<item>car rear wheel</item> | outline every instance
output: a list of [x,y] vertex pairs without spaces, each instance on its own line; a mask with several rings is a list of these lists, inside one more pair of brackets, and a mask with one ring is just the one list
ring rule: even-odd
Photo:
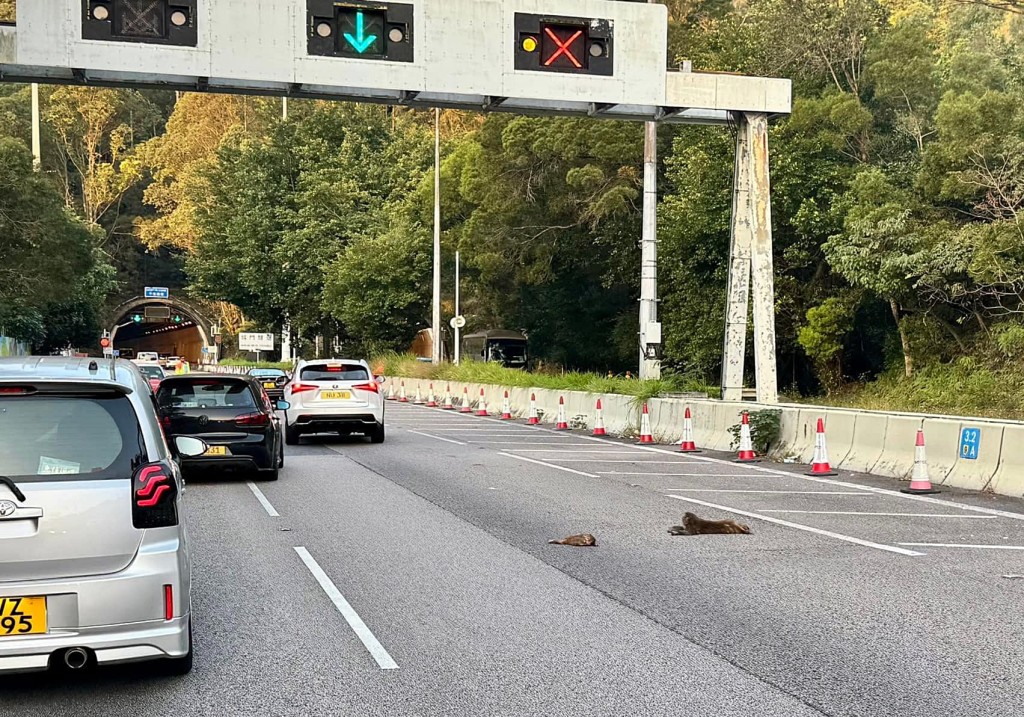
[[285,433],[285,443],[288,445],[297,445],[299,442],[300,434],[296,428],[286,424]]
[[382,423],[378,423],[374,429],[368,434],[372,443],[376,444],[385,443],[385,428]]

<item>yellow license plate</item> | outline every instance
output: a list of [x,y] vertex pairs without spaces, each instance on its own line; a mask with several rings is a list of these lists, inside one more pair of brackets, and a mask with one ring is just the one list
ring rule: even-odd
[[0,638],[22,635],[47,633],[47,626],[46,599],[42,597],[21,598],[15,597],[0,598]]
[[273,382],[264,382],[264,384],[263,385],[265,389],[272,389],[276,388],[276,384]]
[[227,448],[224,446],[209,446],[204,455],[211,456],[227,456]]
[[320,391],[320,399],[325,400],[347,400],[351,399],[352,394],[348,391]]

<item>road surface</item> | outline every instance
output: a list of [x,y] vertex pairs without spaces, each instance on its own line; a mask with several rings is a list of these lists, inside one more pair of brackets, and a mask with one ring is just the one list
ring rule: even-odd
[[[288,451],[286,466],[276,484],[207,476],[189,483],[186,494],[194,555],[196,668],[185,678],[152,677],[144,665],[76,676],[33,675],[0,679],[0,714],[19,715],[519,715],[912,716],[1024,715],[1024,578],[1024,505],[1023,501],[959,492],[924,498],[901,495],[895,482],[845,473],[834,479],[807,478],[793,466],[735,464],[720,454],[685,456],[660,448],[394,403],[388,405],[388,442],[379,446],[355,439],[308,438]],[[665,531],[687,511],[751,524],[751,536],[672,537]],[[582,531],[597,535],[597,548],[562,548],[546,541]]]

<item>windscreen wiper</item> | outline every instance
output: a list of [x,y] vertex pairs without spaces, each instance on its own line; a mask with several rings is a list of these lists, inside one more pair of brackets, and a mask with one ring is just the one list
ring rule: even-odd
[[10,488],[18,500],[23,503],[27,500],[24,494],[13,480],[9,477],[0,475],[0,482]]

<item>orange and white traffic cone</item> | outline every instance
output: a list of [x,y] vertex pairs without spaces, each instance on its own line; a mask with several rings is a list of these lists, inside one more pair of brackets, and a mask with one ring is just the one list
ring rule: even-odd
[[433,385],[431,382],[429,385],[429,391],[428,393],[426,407],[436,408],[438,405],[437,403]]
[[404,381],[401,382],[400,391],[399,402],[404,403],[408,403],[408,398],[406,394],[406,390]]
[[500,420],[506,421],[513,419],[510,402],[509,393],[506,389],[504,395],[502,409]]
[[527,420],[528,425],[539,425],[540,423],[537,407],[535,394],[531,393],[530,404],[529,408],[528,421]]
[[464,395],[462,400],[462,404],[459,410],[460,413],[472,413],[471,402],[468,393],[468,387],[464,387]]
[[680,445],[679,452],[686,453],[696,453],[701,451],[695,445],[691,411],[690,407],[686,406],[684,414],[683,433]]
[[446,390],[442,407],[445,410],[454,410],[453,400],[450,387],[450,383],[446,385]]
[[392,401],[396,399],[393,383],[389,383],[388,388],[387,395],[386,393],[385,400]]
[[607,436],[603,416],[602,400],[598,398],[596,405],[596,413],[593,433],[592,436],[599,437]]
[[559,405],[555,430],[568,430],[569,427],[567,422],[564,403],[564,398],[560,396],[559,401]]
[[486,417],[489,415],[487,410],[487,406],[485,396],[485,392],[482,387],[480,390],[480,397],[478,403],[478,409],[475,415],[482,417]]
[[753,448],[751,433],[749,423],[749,415],[745,410],[742,415],[739,452],[735,462],[754,462],[759,461]]
[[817,422],[814,456],[812,462],[811,471],[806,475],[817,476],[837,476],[839,472],[833,471],[830,465],[827,449],[823,418],[819,418]]
[[936,494],[942,492],[933,488],[930,480],[926,457],[926,453],[924,435],[923,429],[919,429],[916,436],[915,459],[910,486],[905,489],[901,489],[901,493],[912,494]]
[[424,402],[419,384],[417,382],[416,393],[414,403],[416,405],[423,405]]
[[651,430],[649,411],[647,403],[644,403],[642,408],[641,419],[639,443],[644,444],[653,444],[654,442],[653,436]]

